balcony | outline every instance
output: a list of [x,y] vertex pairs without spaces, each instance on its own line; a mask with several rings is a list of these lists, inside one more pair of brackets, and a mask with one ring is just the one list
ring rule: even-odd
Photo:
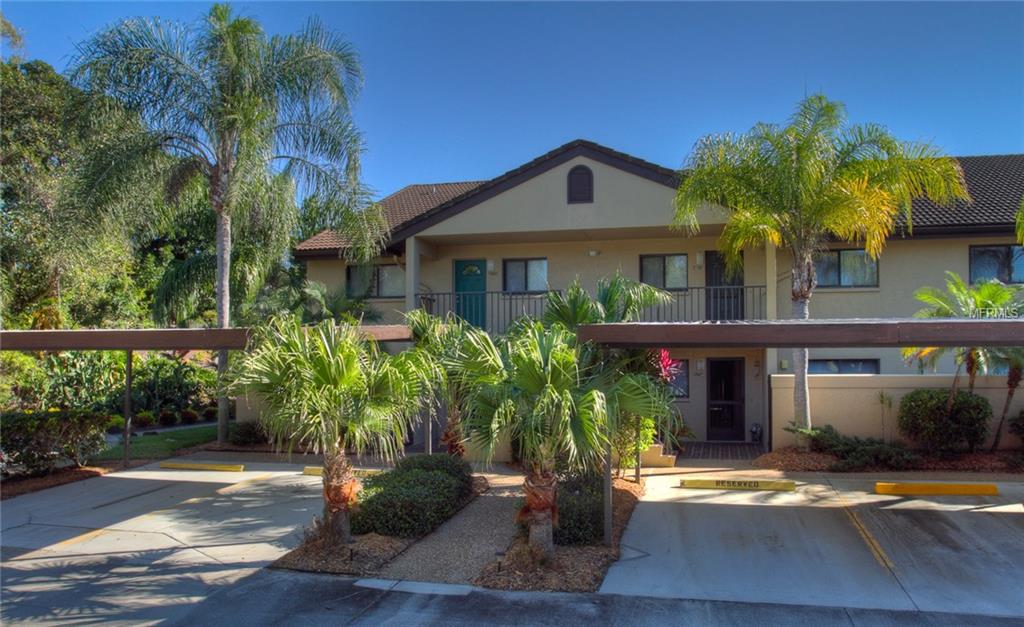
[[[754,320],[767,319],[766,286],[737,286],[733,287],[697,287],[670,292],[672,298],[669,303],[648,309],[641,317],[642,322],[681,322],[715,320]],[[513,321],[524,316],[538,318],[543,315],[547,293],[473,292],[433,292],[417,294],[418,305],[431,314],[441,316],[454,313],[465,320],[492,333],[503,333]]]

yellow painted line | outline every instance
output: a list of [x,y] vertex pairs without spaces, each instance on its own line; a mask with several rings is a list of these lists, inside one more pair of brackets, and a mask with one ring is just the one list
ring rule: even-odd
[[971,484],[961,483],[895,482],[876,482],[875,489],[876,494],[895,495],[917,495],[928,496],[951,495],[999,495],[998,488],[995,484],[987,484],[975,483]]
[[863,523],[857,513],[851,508],[840,493],[839,498],[846,513],[876,560],[885,568],[892,572],[895,566],[880,544],[874,537]]
[[96,529],[73,537],[44,548],[49,549],[54,549],[60,547],[65,547],[80,543],[107,533],[107,529]]
[[159,467],[165,469],[188,470],[222,471],[227,472],[240,472],[244,471],[244,465],[240,464],[221,464],[193,463],[161,462]]
[[680,479],[680,486],[684,488],[740,490],[775,491],[795,491],[795,482],[790,480],[778,480],[744,479]]
[[306,466],[303,470],[302,474],[312,476],[322,476],[322,466]]

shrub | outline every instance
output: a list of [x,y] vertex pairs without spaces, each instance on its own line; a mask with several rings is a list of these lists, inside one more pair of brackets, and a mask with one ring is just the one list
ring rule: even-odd
[[373,476],[365,480],[357,508],[352,515],[352,532],[356,534],[375,533],[388,536],[407,537],[419,537],[432,531],[453,515],[462,503],[459,481],[445,472],[412,468],[392,471]]
[[43,406],[70,409],[113,410],[120,406],[123,396],[125,357],[122,352],[90,351],[85,352],[67,351],[48,354],[44,361],[47,379]]
[[396,470],[405,471],[416,469],[428,471],[438,471],[443,472],[456,479],[459,484],[459,498],[467,498],[472,491],[473,478],[471,465],[462,458],[453,456],[446,453],[438,453],[429,455],[415,455],[402,458],[396,464]]
[[100,452],[106,446],[103,432],[109,418],[100,412],[73,410],[54,410],[44,412],[11,412],[0,415],[3,428],[0,432],[0,450],[4,466],[1,470],[6,474],[18,470],[29,473],[49,472],[63,459],[68,459],[81,466],[90,457]]
[[[133,379],[133,402],[135,407],[155,411],[164,408],[179,410],[192,405],[201,405],[209,401],[216,385],[216,373],[210,370],[186,361],[154,356],[140,363]],[[123,385],[118,393],[123,393]]]
[[170,409],[165,409],[160,411],[158,418],[158,421],[160,425],[165,427],[174,426],[178,423],[178,416],[176,412]]
[[215,405],[205,407],[202,411],[202,416],[205,421],[213,421],[217,420],[218,416],[218,409],[216,405]]
[[154,414],[149,410],[139,412],[134,416],[132,421],[133,427],[133,432],[135,428],[143,429],[155,425],[155,419]]
[[231,444],[239,446],[243,446],[267,443],[268,439],[266,432],[260,423],[255,421],[244,422],[231,425],[228,439]]
[[[636,418],[629,418],[620,422],[619,426],[612,438],[612,445],[618,457],[618,466],[620,470],[626,468],[635,468],[638,436],[637,423]],[[640,422],[639,437],[641,451],[648,449],[655,441],[656,430],[654,420],[650,418],[642,418]]]
[[192,409],[186,408],[180,412],[180,419],[182,424],[189,425],[196,424],[200,418],[199,413]]
[[106,432],[110,434],[120,434],[124,432],[125,421],[122,415],[110,415],[107,417]]
[[2,351],[0,355],[0,411],[11,411],[41,408],[46,386],[46,372],[38,359],[26,354],[7,351]]
[[830,470],[837,472],[849,472],[869,468],[884,468],[894,470],[905,470],[914,468],[920,464],[920,457],[900,444],[890,444],[876,438],[865,438],[841,435],[831,424],[819,428],[803,429],[789,429],[807,438],[812,451],[834,454],[839,460],[831,466]]
[[930,454],[947,453],[964,449],[973,450],[984,442],[992,413],[990,403],[981,396],[958,390],[951,411],[947,411],[949,391],[941,389],[918,389],[904,396],[900,404],[898,422],[900,432]]
[[559,481],[557,494],[558,524],[554,529],[554,542],[559,545],[591,545],[603,542],[603,478],[598,474],[569,475]]

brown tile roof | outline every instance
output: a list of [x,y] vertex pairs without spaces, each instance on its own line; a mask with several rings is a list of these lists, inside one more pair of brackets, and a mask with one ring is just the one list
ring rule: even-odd
[[[484,181],[459,182],[409,185],[386,197],[379,202],[383,207],[385,216],[392,231],[402,225],[435,207],[479,187]],[[337,250],[346,244],[341,235],[334,231],[326,230],[298,244],[294,249],[300,253],[311,253]]]
[[[445,219],[448,213],[467,207],[508,187],[516,185],[556,163],[580,154],[606,162],[664,185],[674,186],[678,180],[676,171],[645,161],[586,140],[574,140],[514,169],[487,181],[476,181],[409,185],[381,200],[391,231],[402,239],[403,231],[415,232],[434,221]],[[947,207],[938,206],[924,199],[915,199],[912,212],[915,234],[973,232],[1011,229],[1024,192],[1024,154],[958,157],[972,201]],[[298,255],[316,255],[338,250],[346,244],[334,231],[324,231],[297,245],[295,250]],[[905,234],[902,218],[897,232]]]
[[959,202],[950,206],[939,206],[925,199],[916,199],[912,205],[913,233],[925,233],[929,230],[958,229],[968,232],[972,230],[1011,228],[1024,193],[1024,154],[958,157],[972,202]]

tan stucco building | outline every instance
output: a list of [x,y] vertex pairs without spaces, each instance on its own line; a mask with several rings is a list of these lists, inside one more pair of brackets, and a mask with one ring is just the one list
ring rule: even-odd
[[[493,332],[501,332],[516,317],[541,313],[546,290],[564,290],[576,278],[592,291],[599,279],[617,273],[670,290],[673,304],[647,313],[648,320],[769,319],[789,317],[789,256],[772,248],[745,250],[742,273],[726,274],[716,243],[728,213],[711,205],[699,211],[700,233],[691,237],[670,229],[678,172],[578,139],[491,180],[408,186],[381,201],[392,231],[388,251],[368,271],[347,267],[338,254],[344,243],[332,231],[319,234],[296,247],[296,256],[306,262],[308,278],[358,297],[365,294],[368,307],[384,322],[399,322],[403,312],[420,306],[438,315],[451,311]],[[921,307],[913,294],[921,286],[943,286],[946,270],[976,279],[991,275],[1009,282],[1024,282],[1024,251],[1014,243],[1012,221],[1024,188],[1024,155],[961,158],[973,203],[947,209],[915,201],[913,234],[902,226],[875,263],[852,245],[838,244],[818,261],[819,283],[811,304],[811,317],[830,318],[910,316]],[[684,360],[685,372],[676,383],[680,411],[700,440],[749,441],[755,423],[772,439],[786,439],[778,425],[789,423],[774,387],[785,393],[785,375],[791,367],[788,351],[759,349],[739,351],[674,351],[673,357]],[[842,388],[859,376],[857,389],[866,389],[863,376],[918,374],[918,367],[905,364],[897,350],[812,350],[812,372],[818,376],[811,402],[828,405],[830,385]],[[871,414],[871,427],[846,429],[876,436],[877,402],[869,407],[851,406]],[[951,371],[952,364],[942,364],[939,371]]]

